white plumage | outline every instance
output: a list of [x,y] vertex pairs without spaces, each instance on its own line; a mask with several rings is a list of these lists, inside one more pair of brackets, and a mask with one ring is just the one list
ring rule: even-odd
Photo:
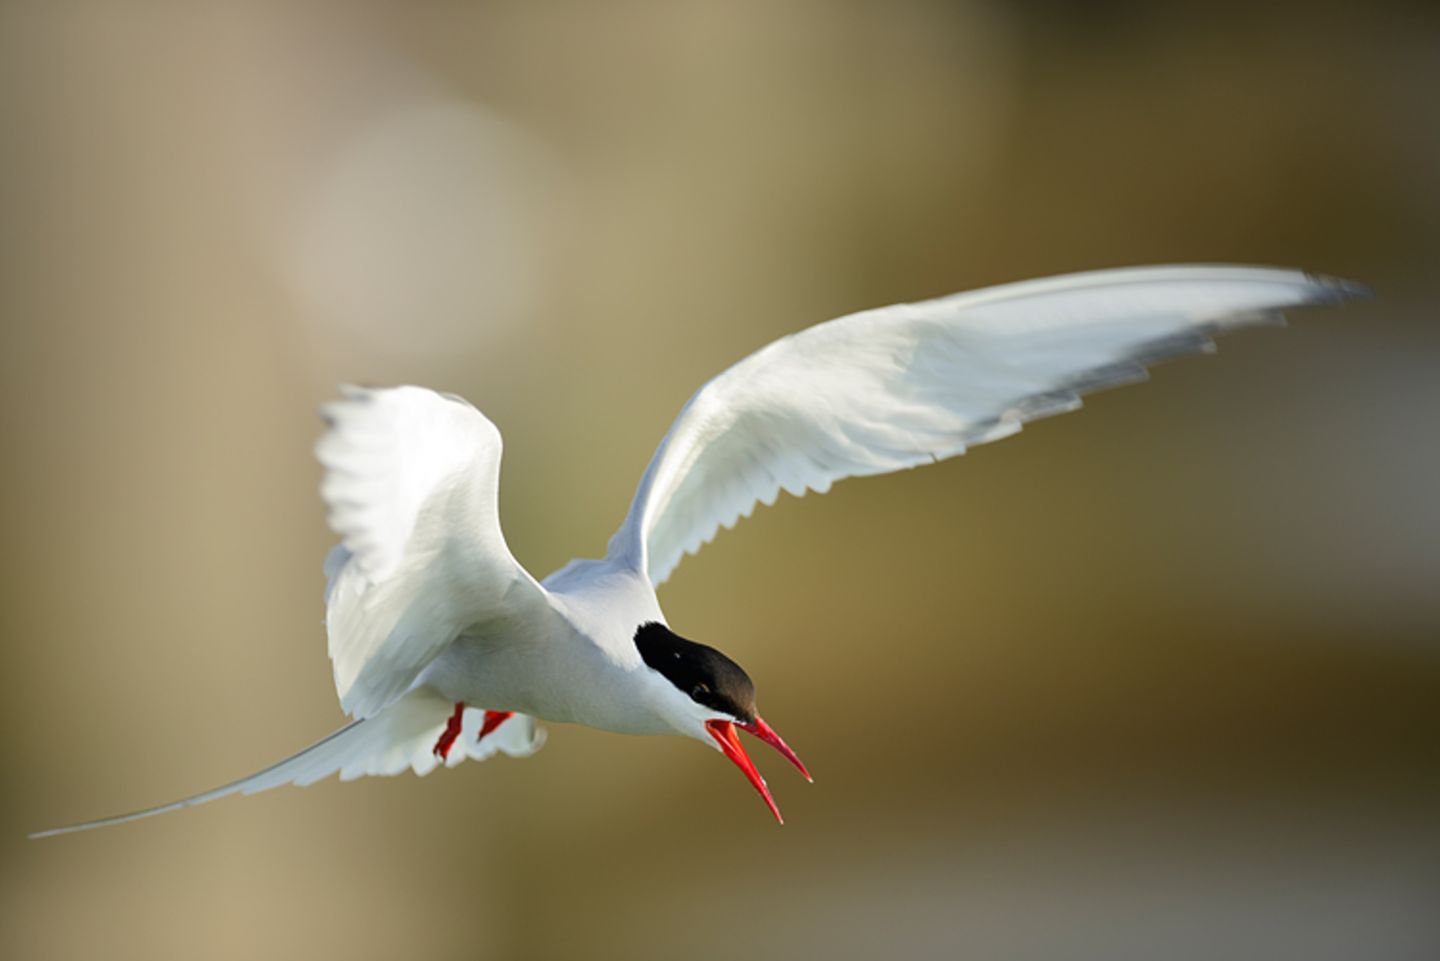
[[344,400],[323,406],[321,413],[331,428],[317,443],[316,454],[326,471],[321,487],[331,525],[342,542],[327,560],[327,622],[329,649],[342,708],[357,719],[371,716],[406,691],[424,668],[464,629],[482,627],[490,621],[533,614],[546,606],[542,589],[511,556],[500,528],[497,503],[502,440],[494,425],[464,400],[414,386],[375,390],[347,386]]
[[[466,756],[525,755],[544,742],[534,716],[630,733],[679,733],[712,742],[736,759],[713,725],[735,722],[790,753],[762,721],[716,710],[637,651],[639,625],[665,622],[654,593],[686,554],[784,492],[826,491],[834,481],[932,463],[1017,431],[1029,420],[1078,408],[1085,392],[1143,379],[1146,365],[1179,354],[1213,349],[1212,336],[1247,325],[1280,322],[1283,308],[1341,300],[1362,292],[1357,285],[1291,270],[1219,266],[1172,266],[1100,271],[1016,284],[853,314],[775,341],[713,379],[686,403],[646,469],[627,515],[603,560],[574,562],[538,584],[511,556],[498,521],[499,431],[463,399],[417,387],[345,389],[343,399],[321,409],[329,427],[315,449],[326,471],[321,491],[340,543],[326,560],[329,649],[341,704],[357,721],[294,757],[236,783],[174,804],[42,834],[99,826],[288,783],[307,784],[338,771],[343,778],[414,770],[418,775]],[[435,750],[455,703],[465,704],[458,751],[439,761]],[[479,740],[483,710],[517,713]],[[753,768],[747,775],[770,801]]]
[[743,360],[705,385],[682,410],[642,478],[626,523],[611,542],[610,552],[646,569],[653,584],[663,584],[685,553],[694,553],[722,527],[748,515],[756,502],[771,504],[782,489],[797,496],[847,477],[890,472],[959,455],[970,447],[1016,433],[1027,420],[1077,409],[1085,392],[1144,379],[1146,365],[1181,353],[1212,350],[1212,336],[1234,327],[1281,322],[1281,308],[1344,298],[1358,291],[1355,285],[1286,269],[1177,266],[1110,270],[1025,282],[857,313],[784,337]]

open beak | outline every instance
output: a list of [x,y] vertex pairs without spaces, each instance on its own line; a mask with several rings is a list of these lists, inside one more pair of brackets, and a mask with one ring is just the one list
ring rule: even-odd
[[743,724],[739,725],[742,729],[759,738],[774,748],[786,758],[791,764],[795,766],[808,782],[813,783],[813,779],[803,764],[795,753],[773,729],[761,718],[757,715],[753,724]]
[[779,823],[784,823],[778,808],[765,783],[740,743],[736,730],[738,726],[769,744],[789,760],[809,782],[813,780],[798,757],[772,728],[757,716],[753,724],[738,724],[724,720],[712,720],[705,723],[706,730],[716,742],[721,750],[743,773],[760,794]]

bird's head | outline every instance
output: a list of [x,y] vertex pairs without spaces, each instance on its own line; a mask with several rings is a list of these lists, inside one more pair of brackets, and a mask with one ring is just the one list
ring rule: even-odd
[[634,641],[647,667],[669,683],[665,703],[667,719],[679,732],[716,747],[737,766],[758,791],[778,821],[784,822],[765,782],[743,748],[735,730],[744,730],[772,746],[796,767],[808,781],[810,777],[802,762],[783,740],[756,712],[754,683],[739,665],[716,649],[680,637],[658,622],[647,622],[637,630]]

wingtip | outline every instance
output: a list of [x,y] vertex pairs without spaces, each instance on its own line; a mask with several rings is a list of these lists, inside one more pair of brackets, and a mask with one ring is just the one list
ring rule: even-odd
[[203,794],[196,797],[124,814],[32,832],[27,835],[27,840],[37,840],[57,836],[84,832],[144,819],[160,814],[172,812],[209,798]]
[[1374,289],[1369,285],[1344,278],[1319,273],[1307,272],[1305,277],[1324,292],[1321,302],[1336,302],[1353,299],[1368,299],[1375,296]]
[[91,822],[87,822],[31,832],[26,835],[27,840],[33,841],[52,837],[83,832],[133,819],[137,816],[126,815]]

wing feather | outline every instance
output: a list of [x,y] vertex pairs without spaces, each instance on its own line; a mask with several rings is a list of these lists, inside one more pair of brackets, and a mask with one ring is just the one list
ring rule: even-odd
[[337,690],[345,710],[357,717],[370,717],[406,691],[426,666],[463,630],[544,603],[544,591],[510,554],[498,521],[498,494],[501,436],[493,424],[463,399],[408,385],[388,389],[344,388],[344,398],[321,409],[330,427],[317,444],[316,453],[326,472],[321,487],[331,525],[342,541],[326,558],[327,631]]
[[945,459],[1019,431],[1026,421],[1076,410],[1085,393],[1144,380],[1147,366],[1183,354],[1212,351],[1216,334],[1252,325],[1283,323],[1282,309],[1341,300],[1364,292],[1358,285],[1286,269],[1226,266],[1169,266],[1098,271],[1003,286],[852,314],[777,340],[708,382],[684,407],[646,469],[624,524],[611,540],[609,553],[661,584],[680,561],[761,503],[771,505],[782,490],[798,496],[847,477],[880,474]]

